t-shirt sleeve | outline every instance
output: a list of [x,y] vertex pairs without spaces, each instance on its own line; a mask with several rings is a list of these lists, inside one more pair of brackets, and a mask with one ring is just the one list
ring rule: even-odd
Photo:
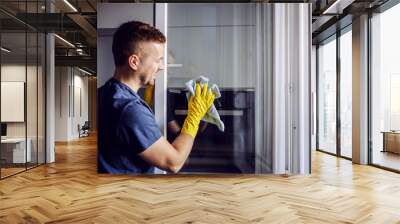
[[155,120],[154,116],[146,106],[142,105],[138,102],[132,102],[127,105],[124,109],[123,113],[121,114],[121,118],[118,130],[119,130],[119,135],[122,140],[127,146],[128,148],[133,150],[137,154],[142,152],[148,148],[154,143],[162,136],[159,128]]

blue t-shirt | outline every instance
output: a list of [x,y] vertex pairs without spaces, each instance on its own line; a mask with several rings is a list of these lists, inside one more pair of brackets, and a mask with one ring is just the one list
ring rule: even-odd
[[141,99],[139,95],[126,85],[111,77],[98,91],[98,173],[126,174],[139,173],[154,173],[154,167],[142,159],[138,154],[144,151],[154,143],[162,136],[159,128],[156,123],[155,118],[151,110],[145,101]]

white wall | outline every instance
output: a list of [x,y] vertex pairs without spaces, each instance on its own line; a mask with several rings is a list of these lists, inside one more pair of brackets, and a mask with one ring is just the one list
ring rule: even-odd
[[[6,65],[1,65],[1,81],[11,81],[26,82],[26,70],[29,75],[34,73],[36,76],[36,67],[32,66],[28,66],[16,64],[10,64]],[[7,129],[7,133],[8,137],[25,137],[25,127],[26,122],[8,122]],[[28,88],[27,97],[28,97],[27,102],[28,104],[33,101],[36,97],[36,89]],[[32,127],[31,121],[35,118],[36,119],[36,114],[27,113],[27,118],[29,123],[28,128]],[[10,108],[1,108],[1,110],[6,110]],[[30,106],[33,106],[36,108],[36,103]],[[31,132],[28,129],[28,137]],[[35,83],[29,83],[36,85],[36,80]],[[29,111],[33,110],[30,107]],[[30,115],[34,115],[33,117]]]
[[[25,134],[30,141],[32,161],[36,162],[37,154],[39,152],[39,162],[44,163],[44,128],[45,123],[44,116],[44,96],[43,81],[44,75],[42,72],[42,67],[40,67],[29,65],[13,63],[15,64],[3,64],[1,67],[1,81],[24,82],[26,86],[26,108],[25,105],[25,101],[21,112],[26,114],[26,120],[22,122],[7,122],[7,137],[12,138],[24,138]],[[12,108],[1,108],[1,110],[12,110]],[[2,96],[3,98],[8,96]]]
[[201,75],[209,77],[211,82],[216,83],[221,87],[231,88],[232,87],[254,88],[256,68],[255,64],[256,58],[255,51],[255,4],[234,4],[230,3],[224,4],[195,4],[197,5],[181,3],[183,4],[168,4],[168,51],[174,55],[174,64],[182,64],[182,67],[170,67],[168,73],[168,87],[184,87],[184,83]]
[[[10,64],[8,65],[2,65],[1,68],[1,80],[4,81],[18,81],[25,82],[26,68],[24,63],[24,65],[14,64]],[[25,137],[25,129],[26,125],[25,122],[10,122],[12,123],[7,123],[7,137]],[[1,110],[7,110],[7,108],[1,108]]]
[[112,51],[112,35],[108,34],[104,34],[100,35],[101,31],[98,31],[97,44],[98,48],[97,49],[97,86],[98,88],[102,86],[109,79],[113,76],[115,67],[114,65],[114,61]]
[[[88,77],[75,68],[69,67],[56,67],[55,100],[55,141],[67,141],[78,138],[78,124],[83,125],[85,121],[88,121]],[[82,111],[80,114],[80,105]]]
[[153,24],[153,3],[134,3],[136,4],[128,3],[98,3],[97,6],[98,17],[97,18],[97,28],[100,29],[116,28],[125,22],[135,20],[139,20],[146,23]]
[[[73,91],[74,97],[73,95],[74,100],[73,105],[74,103],[74,112],[72,118],[72,126],[71,135],[75,138],[79,137],[78,128],[77,130],[78,123],[81,127],[83,125],[85,121],[88,121],[88,77],[86,76],[81,76],[82,73],[78,74],[78,76],[75,72],[74,78],[74,93]],[[74,71],[76,72],[77,70]]]
[[[7,65],[2,65],[1,70],[1,81],[4,82],[22,82],[26,83],[26,69],[29,71],[33,69],[32,65],[27,68],[24,66],[26,65],[11,64]],[[8,124],[8,134],[10,137],[10,134],[16,137],[24,137],[25,135],[25,130],[18,128],[18,126],[23,127],[25,126],[23,121],[21,122],[7,122]],[[3,114],[8,110],[12,109],[10,108],[1,108]],[[21,109],[23,115],[25,110],[24,106]],[[2,98],[6,97],[7,99],[7,96],[2,96]],[[24,94],[24,89],[23,92],[20,94]],[[21,111],[17,112],[20,113]],[[21,119],[24,120],[24,118]]]
[[123,23],[128,21],[137,20],[153,25],[153,3],[134,3],[136,4],[128,3],[98,3],[97,8],[98,13],[97,22],[98,33],[97,40],[97,66],[98,64],[97,73],[97,87],[101,87],[107,80],[113,76],[114,68],[114,62],[112,52],[112,40],[113,32]]
[[68,109],[69,107],[69,101],[68,103],[69,98],[68,91],[70,80],[68,67],[56,67],[55,70],[55,128],[55,141],[68,141],[68,121],[69,113]]

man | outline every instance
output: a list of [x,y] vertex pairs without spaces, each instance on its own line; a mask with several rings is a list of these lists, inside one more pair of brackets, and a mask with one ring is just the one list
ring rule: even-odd
[[[167,138],[169,142],[172,142],[179,134],[181,130],[181,128],[175,116],[175,107],[176,109],[175,100],[175,94],[169,90],[167,90],[167,109],[166,113],[167,127]],[[154,98],[154,85],[148,85],[142,92],[143,98],[146,103],[152,108],[153,108],[154,102],[153,104]],[[174,64],[175,60],[174,55],[171,50],[168,50],[168,63]]]
[[205,84],[202,88],[197,84],[195,95],[189,100],[187,117],[177,138],[171,144],[162,136],[153,114],[146,102],[137,95],[138,88],[154,84],[155,74],[163,68],[163,58],[166,39],[160,31],[149,25],[135,20],[121,25],[114,35],[112,48],[116,70],[113,77],[109,80],[99,89],[98,100],[98,173],[153,173],[155,167],[175,173],[179,171],[190,154],[200,121],[214,101],[214,96]]
[[[175,100],[175,94],[173,93],[169,90],[167,90],[167,109],[166,113],[167,127],[167,138],[169,142],[171,142],[180,134],[181,128],[175,116],[175,107],[176,109]],[[154,90],[155,86],[154,85],[150,85],[145,89],[140,89],[142,90],[138,92],[143,95],[143,98],[146,103],[151,107],[149,108],[153,108],[154,103],[153,102],[154,94]]]

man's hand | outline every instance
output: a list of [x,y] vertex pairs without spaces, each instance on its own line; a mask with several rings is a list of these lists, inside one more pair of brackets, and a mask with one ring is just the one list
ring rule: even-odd
[[196,84],[195,95],[190,98],[188,108],[188,115],[185,121],[180,135],[170,144],[163,136],[146,150],[139,154],[141,157],[149,163],[158,167],[164,170],[168,170],[175,173],[181,169],[189,155],[192,149],[194,141],[199,125],[200,121],[213,103],[215,97],[213,93],[209,90],[207,85],[204,85],[202,91],[198,83]]
[[204,84],[202,90],[201,89],[200,85],[196,82],[195,91],[195,95],[190,98],[188,106],[188,114],[186,118],[181,131],[195,138],[199,127],[199,123],[211,106],[213,104],[215,96],[208,88],[208,84]]

